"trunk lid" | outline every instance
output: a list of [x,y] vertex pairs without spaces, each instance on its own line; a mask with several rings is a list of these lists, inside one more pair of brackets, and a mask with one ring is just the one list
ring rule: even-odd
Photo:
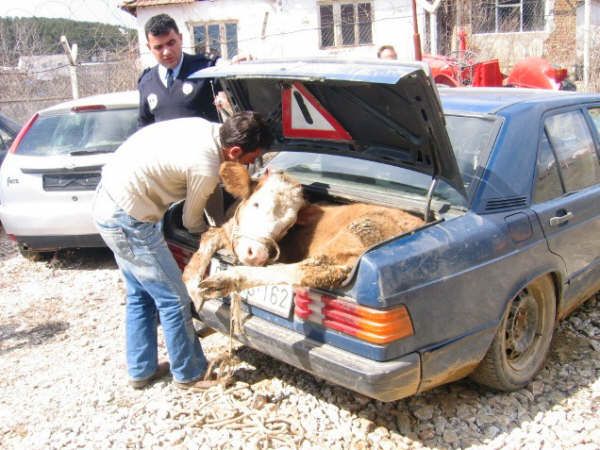
[[444,116],[434,83],[422,65],[390,62],[356,62],[333,60],[265,60],[238,64],[216,66],[196,72],[190,78],[214,78],[218,80],[236,110],[253,110],[261,113],[268,119],[276,139],[271,151],[305,151],[344,155],[403,167],[444,180],[466,197],[464,186],[445,126]]

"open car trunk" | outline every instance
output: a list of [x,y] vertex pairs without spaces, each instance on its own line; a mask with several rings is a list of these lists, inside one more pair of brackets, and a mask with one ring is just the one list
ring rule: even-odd
[[[423,228],[432,226],[450,217],[445,206],[434,202],[429,222],[424,221],[422,226],[386,240],[369,246],[359,258],[341,286],[331,289],[307,289],[301,286],[275,285],[260,286],[242,292],[243,310],[248,314],[300,333],[319,342],[339,341],[339,345],[349,351],[381,361],[388,360],[400,354],[400,348],[371,342],[358,343],[350,337],[328,330],[324,335],[322,325],[300,315],[298,307],[304,297],[338,299],[384,311],[390,307],[376,304],[382,295],[383,283],[375,280],[380,277],[378,264],[382,259],[378,254],[396,255],[403,253],[396,248],[403,246],[405,239],[410,240],[412,234]],[[357,203],[364,203],[396,208],[423,219],[427,201],[425,197],[406,197],[403,201],[399,196],[381,195],[377,196],[337,189],[319,182],[302,182],[305,197],[310,203],[339,205]],[[182,203],[178,203],[168,211],[165,218],[164,233],[171,250],[182,269],[198,247],[200,235],[189,234],[182,225]],[[199,314],[202,321],[210,327],[226,332],[229,326],[229,297],[207,301]],[[208,274],[226,270],[236,263],[231,256],[219,251],[213,258]],[[280,242],[281,252],[280,263],[294,262],[286,252],[287,245],[294,246],[293,227],[287,235],[292,241],[285,243],[285,238]],[[216,193],[221,198],[223,209],[233,204],[233,198]],[[365,302],[364,291],[370,297]],[[364,268],[360,266],[365,258]],[[394,245],[397,250],[389,250]],[[454,215],[462,213],[454,211]]]
[[[331,192],[329,188],[317,182],[307,185],[303,184],[303,192],[308,203],[320,205],[350,205],[354,203],[363,203],[395,208],[408,213],[423,220],[423,227],[432,225],[444,219],[439,210],[427,208],[426,199],[405,199],[403,208],[398,207],[397,198],[382,195],[374,199],[358,194],[343,193],[338,191]],[[183,225],[182,221],[183,201],[175,204],[166,212],[164,223],[164,235],[182,271],[194,252],[198,249],[201,235],[197,233],[190,233]],[[209,223],[215,226],[219,226],[232,216],[236,201],[228,194],[220,186],[209,201],[205,217]],[[294,225],[280,242],[281,253],[278,262],[289,263],[299,262],[303,252],[295,248],[294,237],[299,225]],[[214,263],[220,260],[222,270],[227,266],[236,264],[235,258],[226,251],[222,250],[215,255]],[[415,228],[390,238],[374,243],[366,248],[363,255],[389,241],[396,240],[404,234],[414,233],[420,228]],[[341,287],[344,291],[351,283],[357,267],[360,263],[362,255],[356,261],[352,270]],[[429,222],[425,220],[425,214],[429,214]],[[440,209],[445,209],[448,205],[444,205]]]

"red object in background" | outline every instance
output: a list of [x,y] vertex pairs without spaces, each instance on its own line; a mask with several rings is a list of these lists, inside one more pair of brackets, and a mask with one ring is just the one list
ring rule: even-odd
[[432,77],[437,84],[441,84],[452,87],[457,87],[461,85],[460,80],[459,82],[460,76],[458,66],[455,60],[449,57],[432,55],[424,55],[423,60],[425,62],[430,66]]
[[436,83],[452,87],[464,86],[489,87],[502,87],[504,77],[500,70],[499,61],[496,59],[480,62],[474,62],[468,59],[459,61],[458,59],[449,57],[432,55],[425,55],[424,61],[428,63],[430,67],[432,76]]
[[493,59],[482,61],[476,61],[475,54],[467,50],[467,32],[462,29],[458,31],[459,48],[457,57],[437,55],[424,55],[423,60],[430,66],[432,78],[438,84],[454,87],[463,86],[486,87],[500,87],[504,86],[548,89],[552,90],[567,89],[564,85],[568,76],[567,69],[556,67],[543,58],[537,57],[530,57],[516,63],[508,77],[501,73],[498,59]]
[[467,33],[464,29],[460,29],[458,33],[459,43],[459,51],[464,53],[467,49]]
[[561,83],[567,76],[567,69],[556,67],[543,58],[537,57],[530,57],[516,63],[508,77],[506,83],[509,86],[531,88],[537,88],[557,90],[560,89]]
[[490,87],[499,87],[503,86],[503,76],[500,70],[499,62],[497,59],[476,63],[473,67],[473,76],[470,84],[475,87],[481,87],[485,86]]
[[501,73],[499,63],[497,59],[476,62],[468,57],[460,60],[456,58],[436,55],[425,55],[423,59],[431,67],[431,75],[436,83],[452,87],[464,86],[485,87],[500,87],[504,86],[556,90],[561,89],[564,81],[568,77],[567,69],[558,67],[553,65],[543,58],[537,57],[530,57],[518,62],[507,77]]

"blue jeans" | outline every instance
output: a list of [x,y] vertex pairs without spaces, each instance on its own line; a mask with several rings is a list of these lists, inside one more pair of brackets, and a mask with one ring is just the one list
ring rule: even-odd
[[181,272],[163,237],[161,223],[142,222],[130,216],[117,205],[100,186],[93,205],[93,215],[96,226],[107,245],[113,252],[126,284],[126,349],[128,373],[132,380],[146,380],[156,372],[158,363],[157,348],[157,315],[162,325],[173,377],[177,382],[188,382],[201,378],[207,367],[207,362],[200,343],[195,333],[191,316],[191,300],[181,278]]

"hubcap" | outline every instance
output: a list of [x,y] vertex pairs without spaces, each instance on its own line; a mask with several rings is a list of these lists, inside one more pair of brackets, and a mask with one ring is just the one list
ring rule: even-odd
[[519,294],[512,303],[506,323],[505,345],[506,355],[509,362],[518,364],[522,358],[526,358],[535,345],[536,338],[540,324],[539,309],[538,304],[533,296],[526,290]]

